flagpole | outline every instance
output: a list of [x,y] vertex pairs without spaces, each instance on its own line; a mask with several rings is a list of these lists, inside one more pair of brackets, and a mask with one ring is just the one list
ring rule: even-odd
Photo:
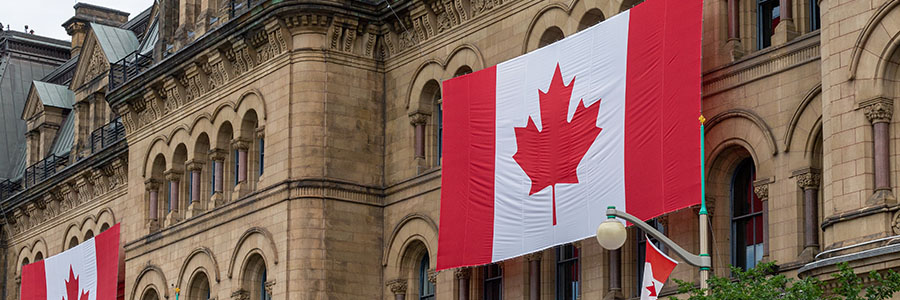
[[[701,205],[699,213],[699,226],[700,248],[700,252],[699,256],[703,257],[704,256],[709,257],[708,229],[709,219],[705,198],[706,189],[705,188],[705,135],[704,133],[705,129],[704,124],[706,120],[702,113],[699,118],[700,124],[700,152],[701,189]],[[700,289],[707,289],[710,269],[709,267],[700,267]]]

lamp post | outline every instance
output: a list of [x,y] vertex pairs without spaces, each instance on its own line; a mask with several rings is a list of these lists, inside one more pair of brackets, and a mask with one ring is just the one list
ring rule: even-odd
[[633,216],[623,211],[619,211],[613,206],[609,206],[606,212],[608,219],[600,224],[597,230],[596,239],[602,247],[608,250],[614,250],[620,248],[624,243],[627,237],[625,226],[621,222],[616,220],[617,217],[627,220],[642,230],[649,235],[655,238],[667,247],[671,249],[688,264],[700,268],[701,274],[701,281],[700,286],[702,290],[708,288],[707,281],[711,264],[711,258],[707,254],[695,255],[687,251],[648,224]]

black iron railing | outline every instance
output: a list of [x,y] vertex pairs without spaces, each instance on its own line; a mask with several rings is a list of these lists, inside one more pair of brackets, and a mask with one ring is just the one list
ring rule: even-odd
[[125,137],[125,130],[120,118],[118,118],[96,130],[91,133],[91,153],[95,153],[114,144]]
[[7,199],[22,189],[21,183],[8,180],[2,180],[0,183],[0,200],[4,200]]
[[115,63],[110,65],[109,78],[109,89],[111,90],[122,85],[129,80],[137,76],[148,69],[152,65],[153,61],[152,57],[148,55],[139,54],[140,48]]
[[68,154],[58,155],[51,154],[50,156],[26,168],[23,179],[24,187],[28,188],[42,182],[56,174],[58,170],[68,164],[69,160]]

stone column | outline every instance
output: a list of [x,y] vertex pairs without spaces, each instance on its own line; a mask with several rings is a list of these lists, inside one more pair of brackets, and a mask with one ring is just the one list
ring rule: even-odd
[[190,218],[202,212],[205,208],[205,203],[201,199],[201,172],[203,168],[203,162],[192,160],[186,164],[186,168],[190,173],[190,200],[186,212],[186,218]]
[[237,171],[237,184],[235,187],[235,191],[237,194],[237,198],[231,198],[234,199],[239,199],[248,193],[250,189],[247,175],[247,167],[248,159],[247,155],[250,143],[243,139],[236,139],[232,141],[232,147],[237,150]]
[[405,300],[406,293],[407,289],[407,281],[402,279],[396,279],[388,282],[387,285],[391,291],[394,295],[394,300]]
[[621,261],[621,249],[614,250],[609,250],[608,253],[607,271],[609,288],[603,299],[611,300],[612,299],[623,299],[622,282]]
[[818,205],[818,198],[817,200],[819,186],[821,182],[821,176],[818,170],[809,168],[793,172],[798,185],[804,192],[803,212],[804,220],[804,247],[800,255],[801,261],[812,261],[819,250]]
[[458,283],[458,300],[469,300],[469,285],[470,269],[467,267],[462,267],[454,270],[454,274],[457,279]]
[[727,16],[728,32],[726,44],[726,50],[730,54],[733,61],[741,58],[744,54],[740,39],[740,5],[739,0],[727,0]]
[[149,195],[148,220],[148,226],[150,233],[158,229],[158,194],[159,182],[154,179],[149,179],[145,181],[145,188]]
[[542,252],[536,252],[525,255],[525,257],[529,264],[528,270],[529,274],[529,300],[539,300],[541,291],[541,262],[543,254]]
[[769,185],[773,180],[769,178],[757,180],[753,183],[755,193],[762,203],[763,241],[763,261],[768,261],[769,257],[770,242],[769,239],[769,212],[768,208],[769,192]]
[[418,171],[420,172],[427,168],[426,161],[425,146],[426,142],[425,129],[430,115],[418,112],[409,115],[410,119],[410,123],[414,126],[415,143],[414,147],[415,153],[415,159],[418,167]]
[[793,20],[792,7],[792,0],[780,0],[779,8],[780,12],[780,20],[778,25],[773,29],[772,46],[781,45],[790,41],[800,35]]
[[175,224],[181,220],[179,213],[180,195],[180,181],[183,175],[180,171],[174,170],[169,170],[164,173],[169,185],[169,210],[165,222],[167,227]]
[[894,203],[896,200],[891,190],[890,177],[889,142],[890,144],[889,126],[892,118],[893,108],[892,100],[880,97],[865,101],[859,105],[864,109],[865,115],[872,125],[873,129],[874,149],[874,165],[875,193],[868,199],[867,204],[873,204]]
[[226,152],[221,149],[212,149],[209,153],[209,157],[212,161],[212,165],[214,169],[213,176],[213,194],[209,202],[211,206],[221,206],[225,201],[223,193],[224,161],[226,157]]

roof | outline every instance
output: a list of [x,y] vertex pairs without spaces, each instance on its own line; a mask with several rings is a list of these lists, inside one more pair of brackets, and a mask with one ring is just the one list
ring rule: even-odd
[[67,117],[64,121],[59,130],[51,148],[49,153],[54,155],[61,156],[66,153],[70,152],[74,142],[74,129],[75,113],[69,113]]
[[33,84],[35,92],[37,93],[43,105],[67,109],[72,109],[74,101],[74,93],[69,90],[67,86],[60,85],[38,81],[34,81]]
[[130,30],[139,36],[143,34],[143,29],[146,29],[146,23],[150,16],[153,7],[152,5],[137,15],[121,26],[123,28]]
[[103,25],[95,23],[91,23],[92,29],[102,49],[106,56],[109,63],[115,63],[134,52],[138,46],[138,41],[134,33],[128,30],[120,28]]
[[152,21],[150,27],[139,48],[141,54],[146,55],[152,52],[154,47],[158,40],[159,35],[158,24],[158,18],[155,17]]
[[67,84],[71,79],[73,75],[76,64],[78,60],[79,55],[75,55],[70,59],[42,78],[41,77],[40,81],[52,83],[57,84]]

